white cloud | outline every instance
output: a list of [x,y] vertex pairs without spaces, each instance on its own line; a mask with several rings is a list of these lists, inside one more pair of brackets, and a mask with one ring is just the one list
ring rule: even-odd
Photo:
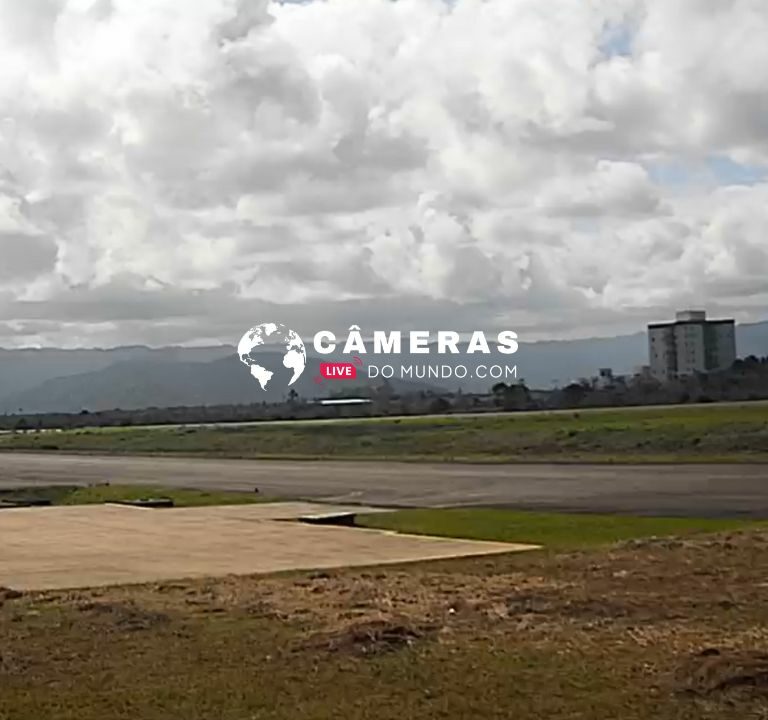
[[653,186],[645,169],[634,163],[599,160],[592,172],[586,175],[563,175],[552,180],[537,199],[537,205],[545,214],[570,217],[621,216],[627,217],[663,214],[658,189]]
[[[768,261],[766,183],[727,188],[700,181],[700,167],[713,155],[760,167],[768,163],[768,49],[768,8],[762,0],[739,0],[723,5],[703,0],[454,0],[332,0],[290,4],[232,0],[30,0],[0,0],[0,282],[8,345],[47,339],[113,337],[109,322],[130,323],[128,341],[212,337],[246,306],[295,317],[303,313],[316,324],[374,321],[378,307],[393,307],[391,324],[463,321],[469,326],[522,323],[529,327],[562,328],[569,317],[575,332],[638,326],[644,318],[692,302],[715,305],[746,319],[758,319]],[[665,186],[647,170],[660,162],[691,170],[687,181]],[[179,320],[179,304],[198,320]]]

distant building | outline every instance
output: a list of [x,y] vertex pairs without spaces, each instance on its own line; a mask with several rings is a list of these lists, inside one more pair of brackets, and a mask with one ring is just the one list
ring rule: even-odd
[[612,368],[600,368],[599,371],[597,381],[597,387],[601,389],[612,387],[614,385],[615,379]]
[[642,365],[634,368],[634,378],[637,380],[644,381],[653,379],[653,374],[650,365]]
[[660,381],[667,381],[682,376],[728,369],[736,359],[735,330],[734,320],[707,320],[705,311],[685,311],[676,313],[676,321],[666,323],[648,325],[649,355],[651,374]]

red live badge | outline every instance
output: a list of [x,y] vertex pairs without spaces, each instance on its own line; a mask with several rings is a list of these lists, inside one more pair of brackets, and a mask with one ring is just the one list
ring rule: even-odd
[[315,381],[318,385],[324,380],[345,380],[357,378],[357,366],[362,366],[363,362],[358,356],[354,356],[354,363],[336,362],[324,362],[320,363],[320,375],[315,377]]

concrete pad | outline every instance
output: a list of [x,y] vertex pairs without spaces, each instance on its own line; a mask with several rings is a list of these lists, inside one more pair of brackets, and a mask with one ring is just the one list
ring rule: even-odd
[[272,504],[156,510],[110,505],[12,509],[0,511],[0,585],[25,590],[61,589],[159,581],[173,579],[382,564],[466,556],[495,554],[531,549],[536,546],[403,535],[382,531],[284,521],[315,513],[378,510],[298,503],[276,503]]

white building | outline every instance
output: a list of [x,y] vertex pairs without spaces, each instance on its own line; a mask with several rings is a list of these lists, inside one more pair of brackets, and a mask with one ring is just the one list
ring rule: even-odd
[[610,368],[602,368],[599,369],[596,386],[600,389],[610,388],[614,385],[616,379],[613,374],[613,370]]
[[650,370],[653,376],[660,381],[666,381],[682,376],[698,373],[705,373],[729,368],[736,359],[735,326],[734,320],[707,320],[705,311],[685,311],[676,313],[676,321],[668,323],[652,324],[648,326]]

